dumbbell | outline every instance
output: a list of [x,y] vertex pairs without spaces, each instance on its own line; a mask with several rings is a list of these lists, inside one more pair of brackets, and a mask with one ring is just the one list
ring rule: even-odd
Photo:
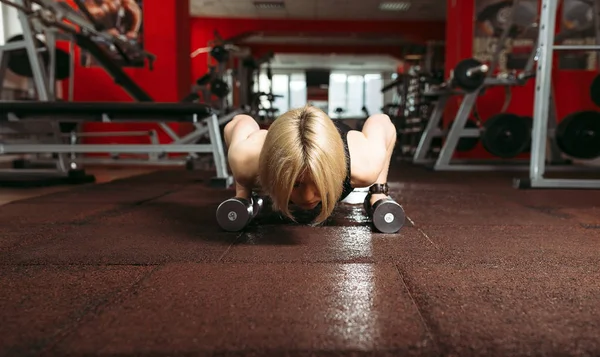
[[365,199],[363,206],[368,216],[372,221],[374,227],[381,233],[397,233],[403,226],[405,222],[405,213],[401,205],[396,202],[389,196],[378,200],[372,206],[370,203],[371,195],[369,194]]
[[256,194],[252,194],[250,199],[235,197],[223,201],[218,207],[216,211],[216,216],[218,224],[223,230],[232,232],[239,231],[246,227],[259,213],[263,205],[263,199]]

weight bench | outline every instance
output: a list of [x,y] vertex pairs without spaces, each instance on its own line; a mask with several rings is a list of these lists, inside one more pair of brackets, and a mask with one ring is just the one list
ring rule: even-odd
[[[213,187],[229,187],[233,182],[232,176],[228,174],[225,155],[217,115],[210,106],[196,103],[164,103],[142,102],[123,103],[105,102],[48,102],[10,101],[0,103],[0,125],[4,126],[13,123],[35,122],[33,121],[50,122],[57,130],[56,141],[60,141],[59,123],[83,122],[167,122],[206,123],[210,144],[163,144],[159,145],[147,144],[74,144],[73,142],[66,144],[59,142],[54,144],[8,143],[0,141],[0,155],[15,154],[48,153],[59,154],[58,170],[70,177],[80,177],[72,172],[77,169],[75,154],[88,153],[155,153],[165,155],[169,153],[211,153],[216,167],[216,176],[210,181]],[[13,172],[23,174],[30,170],[17,169]],[[72,155],[67,159],[66,154]]]

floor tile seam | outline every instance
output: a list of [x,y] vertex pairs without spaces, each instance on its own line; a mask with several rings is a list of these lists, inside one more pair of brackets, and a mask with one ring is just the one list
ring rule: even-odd
[[98,317],[102,312],[111,306],[119,303],[123,303],[126,299],[132,296],[142,287],[143,283],[149,280],[154,273],[161,269],[161,266],[154,266],[137,279],[129,284],[125,284],[114,289],[102,296],[95,299],[95,302],[86,307],[81,310],[76,311],[74,318],[71,319],[49,338],[49,342],[39,350],[39,355],[51,352],[56,346],[78,330],[82,326]]
[[397,273],[402,286],[405,292],[408,296],[418,315],[422,325],[426,332],[426,334],[433,343],[434,344],[433,349],[437,352],[441,351],[440,343],[436,334],[434,334],[432,327],[425,315],[424,311],[420,305],[414,297],[412,292],[404,277],[404,275],[401,270],[397,263],[395,263],[394,266]]

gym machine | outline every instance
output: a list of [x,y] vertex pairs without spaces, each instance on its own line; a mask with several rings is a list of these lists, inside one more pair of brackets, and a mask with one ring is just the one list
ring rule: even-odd
[[[67,123],[80,122],[137,122],[167,120],[174,122],[186,122],[197,123],[201,121],[206,122],[211,143],[190,145],[168,144],[160,145],[161,153],[193,152],[200,153],[212,153],[216,168],[216,176],[212,179],[211,184],[216,187],[230,187],[234,179],[227,172],[226,160],[216,114],[209,106],[195,103],[121,103],[85,102],[58,102],[42,101],[38,102],[20,101],[3,102],[0,108],[0,122],[17,123],[39,121],[55,121],[57,117],[63,122]],[[20,154],[44,152],[67,154],[73,159],[76,153],[96,153],[100,152],[123,153],[146,153],[153,148],[146,145],[106,145],[82,144],[78,145],[64,144],[16,144],[0,143],[0,154]],[[75,160],[68,160],[60,159],[60,171],[68,174],[70,178],[81,173]],[[31,175],[49,173],[42,170],[17,169],[17,173]]]
[[[499,114],[487,120],[481,128],[475,123],[469,120],[469,116],[474,109],[477,99],[485,89],[494,86],[504,86],[508,87],[522,85],[530,78],[534,60],[530,60],[524,71],[516,75],[506,75],[495,77],[488,77],[489,67],[474,59],[465,59],[457,65],[448,84],[444,85],[425,94],[427,96],[436,97],[437,101],[413,157],[413,163],[418,164],[430,164],[432,160],[428,158],[435,139],[445,137],[445,140],[433,165],[433,169],[438,171],[449,170],[496,170],[498,165],[475,164],[452,159],[455,151],[467,151],[473,148],[480,139],[487,150],[496,156],[505,159],[513,158],[526,150],[529,144],[530,127],[526,118],[521,118],[511,114]],[[455,95],[464,95],[463,99],[456,116],[447,133],[440,129],[441,119],[448,100]],[[511,169],[515,168],[504,164],[503,169]],[[561,156],[557,149],[555,155]]]
[[[520,163],[515,157],[527,151],[530,145],[531,119],[504,112],[509,103],[510,93],[509,88],[513,86],[523,86],[534,74],[535,50],[531,53],[523,70],[517,74],[516,72],[493,75],[498,63],[503,46],[497,46],[491,62],[489,66],[473,58],[468,58],[458,63],[447,82],[425,94],[437,101],[435,105],[413,157],[413,163],[428,165],[433,162],[433,169],[438,171],[465,170],[473,171],[478,170],[486,171],[498,169],[498,164],[478,164],[470,160],[452,160],[456,151],[468,151],[474,148],[480,140],[487,151],[502,159],[502,170],[522,169],[522,165],[510,166],[505,164],[512,162]],[[504,86],[507,92],[507,99],[501,113],[490,118],[482,125],[478,122],[468,120],[475,107],[477,99],[486,88]],[[464,97],[454,120],[447,131],[440,129],[442,116],[449,98],[460,95]],[[506,22],[499,41],[502,45],[514,30],[513,25],[514,18],[519,15],[512,11]],[[445,139],[437,157],[433,160],[429,157],[436,145],[443,137]],[[560,160],[560,151],[555,147],[551,155],[556,161]],[[516,0],[512,6],[513,11],[519,4]]]
[[[79,133],[77,129],[83,120],[69,122],[61,117],[53,118],[47,114],[42,121],[38,116],[35,120],[5,120],[0,130],[0,138],[4,149],[3,154],[13,153],[34,154],[56,154],[56,147],[69,144],[69,158],[62,152],[47,158],[34,158],[30,160],[17,160],[12,164],[16,168],[44,168],[39,171],[48,173],[53,166],[58,173],[68,177],[69,172],[83,163],[185,165],[190,169],[194,167],[194,162],[201,153],[211,154],[216,170],[222,171],[219,167],[223,150],[221,141],[214,141],[211,125],[216,125],[217,129],[235,116],[245,111],[239,110],[230,111],[214,110],[207,117],[192,121],[183,121],[192,125],[192,132],[181,137],[165,122],[153,115],[147,122],[156,122],[173,142],[165,145],[159,143],[156,130],[136,132]],[[150,70],[155,59],[154,55],[136,48],[130,43],[100,30],[91,17],[87,18],[83,1],[76,1],[79,12],[66,3],[52,0],[36,0],[32,2],[20,0],[0,0],[5,4],[16,7],[23,34],[14,38],[5,45],[0,47],[1,66],[0,80],[8,67],[16,73],[33,79],[38,100],[52,102],[56,100],[54,93],[54,80],[70,77],[70,97],[72,97],[73,63],[73,44],[88,51],[97,61],[133,99],[139,102],[153,102],[152,98],[127,75],[123,70],[91,37],[101,38],[124,50],[118,52],[125,57],[145,58],[149,63]],[[134,150],[130,145],[80,145],[79,139],[100,136],[121,137],[147,136],[149,144],[138,145]],[[56,48],[55,43],[59,38],[69,41],[71,53],[66,53]],[[84,157],[77,154],[93,153],[110,153],[110,158]],[[182,159],[173,158],[167,154],[176,152],[188,155]],[[26,172],[22,170],[12,170],[14,177]],[[37,35],[43,35],[45,42],[36,39]],[[127,154],[130,158],[123,158],[121,154]],[[217,146],[207,152],[207,147]],[[39,104],[31,101],[30,105],[35,106]],[[105,103],[110,109],[113,103]],[[220,171],[218,177],[226,177]],[[68,70],[64,71],[66,61]],[[186,103],[195,102],[193,98]],[[90,152],[90,147],[94,147],[94,151]],[[165,119],[172,117],[166,114]],[[215,56],[220,57],[217,50]]]
[[[546,134],[550,125],[551,110],[549,104],[553,102],[552,97],[552,71],[554,51],[567,51],[572,50],[587,51],[600,51],[600,45],[555,45],[555,32],[558,4],[558,0],[542,0],[537,53],[538,60],[534,104],[533,125],[531,149],[531,159],[529,167],[529,177],[524,179],[514,179],[514,188],[529,188],[596,189],[600,188],[600,179],[584,179],[546,178],[547,151],[548,141]],[[600,157],[600,128],[598,123],[599,117],[597,113],[581,112],[563,120],[557,130],[558,138],[563,148],[572,149],[572,154],[577,152],[584,145],[583,149],[590,152],[588,157]],[[598,0],[593,0],[593,15],[597,42],[600,37],[600,5]]]
[[183,101],[199,100],[205,104],[209,104],[214,108],[223,111],[230,107],[229,96],[232,92],[233,82],[233,75],[229,65],[233,62],[234,57],[240,57],[247,53],[248,49],[243,49],[222,39],[217,30],[214,30],[214,40],[209,41],[208,46],[196,49],[189,56],[193,58],[201,54],[208,53],[207,64],[207,72],[204,76],[200,77],[192,87],[191,93]]

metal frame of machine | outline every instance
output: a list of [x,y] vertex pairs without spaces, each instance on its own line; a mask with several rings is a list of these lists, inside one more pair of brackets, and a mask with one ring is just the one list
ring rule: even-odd
[[[433,164],[433,169],[439,171],[531,171],[532,187],[548,187],[555,184],[568,186],[552,186],[553,187],[582,187],[569,184],[595,185],[585,180],[555,180],[545,181],[541,176],[544,169],[555,171],[589,171],[595,168],[583,165],[569,165],[554,139],[557,123],[555,103],[552,99],[552,90],[550,82],[552,50],[542,44],[554,43],[554,28],[557,7],[556,0],[552,1],[554,6],[552,15],[548,15],[549,0],[544,0],[539,28],[538,39],[525,68],[519,75],[506,78],[495,78],[488,76],[481,87],[471,92],[454,91],[444,90],[430,95],[439,96],[413,157],[413,163],[425,165]],[[531,159],[498,159],[491,163],[480,163],[481,160],[453,159],[460,138],[481,137],[480,128],[466,128],[467,121],[475,105],[477,98],[486,87],[523,85],[529,77],[535,77],[536,85],[536,103],[533,123]],[[447,102],[452,96],[465,94],[452,126],[446,133],[438,128]],[[436,159],[429,159],[427,156],[431,148],[432,140],[437,137],[445,137],[445,141]],[[600,46],[554,46],[555,49],[600,49]],[[597,38],[600,37],[599,21],[595,21]],[[523,179],[514,185],[527,186]],[[549,16],[553,17],[548,27]],[[537,71],[533,68],[537,60]],[[544,124],[539,126],[542,116]],[[595,0],[596,10],[599,2]],[[541,140],[543,148],[538,147]],[[534,140],[538,146],[534,149]],[[545,55],[549,60],[544,62]],[[501,53],[497,49],[496,56]],[[550,69],[543,67],[550,65]],[[493,68],[497,60],[492,64]],[[598,17],[600,13],[596,11]]]
[[[548,139],[545,133],[549,130],[552,114],[549,103],[553,103],[552,96],[552,77],[553,55],[555,50],[579,50],[600,51],[600,45],[555,45],[555,28],[559,0],[542,0],[537,53],[538,63],[535,89],[531,157],[528,179],[514,179],[515,188],[559,188],[566,189],[575,188],[596,189],[600,188],[600,179],[584,179],[546,178],[545,173],[547,168],[547,152]],[[593,0],[594,12],[594,23],[596,34],[596,39],[600,38],[600,5],[598,0]]]
[[[1,120],[3,127],[0,131],[0,154],[58,154],[58,159],[52,160],[57,172],[65,174],[78,168],[81,163],[109,163],[122,164],[129,163],[162,165],[185,164],[197,158],[199,153],[208,153],[212,155],[218,178],[226,181],[229,186],[232,178],[227,174],[226,160],[219,126],[245,111],[239,110],[217,116],[218,110],[212,110],[209,116],[201,118],[196,115],[192,121],[184,120],[193,124],[194,130],[182,138],[167,125],[172,116],[167,113],[161,118],[151,114],[146,118],[136,118],[136,122],[148,122],[157,123],[173,141],[168,144],[159,144],[152,132],[88,133],[61,133],[59,123],[73,122],[78,123],[95,121],[110,122],[119,121],[104,113],[100,119],[91,115],[82,115],[75,120],[65,118],[60,110],[53,110],[54,115],[37,115],[24,117],[9,110],[13,102],[5,102],[0,105]],[[29,102],[31,106],[55,104],[59,106],[79,105],[72,102],[55,102],[54,83],[56,63],[55,42],[58,37],[69,40],[72,49],[74,44],[80,43],[75,39],[90,35],[110,37],[110,40],[120,41],[113,36],[97,31],[91,23],[67,4],[50,0],[35,0],[31,3],[20,0],[1,0],[6,4],[17,8],[23,31],[23,39],[0,46],[0,80],[2,80],[12,51],[25,49],[30,63],[34,85],[40,102]],[[133,136],[148,135],[151,143],[137,145],[125,144],[121,145],[109,144],[88,145],[78,143],[79,137],[92,136]],[[156,104],[140,90],[127,91],[134,98],[142,101],[131,105],[146,103]],[[25,128],[35,122],[49,124],[48,129],[44,132],[28,132]],[[147,159],[115,159],[115,154],[138,153],[147,155]],[[112,158],[75,157],[87,153],[108,153],[113,154]],[[39,49],[34,39],[37,34],[43,34],[45,38],[44,48]],[[175,160],[169,157],[168,153],[177,153],[188,154],[184,160]],[[49,51],[48,68],[41,57],[41,51]],[[199,139],[207,136],[211,144],[196,144]],[[73,77],[73,57],[71,53],[70,69],[71,73],[70,82]],[[22,169],[14,170],[15,174],[24,173]],[[149,60],[153,60],[153,55],[146,53]],[[103,103],[110,110],[112,103]]]
[[0,154],[53,153],[61,154],[57,161],[57,171],[65,173],[79,168],[75,154],[80,153],[98,153],[102,152],[117,153],[158,153],[162,154],[187,152],[200,153],[212,153],[216,169],[216,181],[218,185],[228,187],[234,182],[227,170],[226,158],[222,142],[217,115],[205,105],[190,103],[122,103],[42,102],[31,103],[25,102],[4,102],[0,108],[0,116],[9,126],[38,121],[49,122],[55,127],[58,122],[51,117],[56,115],[61,117],[61,122],[90,122],[94,121],[111,122],[126,122],[130,121],[143,122],[152,121],[156,118],[168,118],[175,122],[205,123],[203,130],[207,132],[210,139],[210,144],[182,144],[178,143],[157,145],[135,144],[118,145],[108,144],[80,144],[76,145],[57,143],[0,143]]

